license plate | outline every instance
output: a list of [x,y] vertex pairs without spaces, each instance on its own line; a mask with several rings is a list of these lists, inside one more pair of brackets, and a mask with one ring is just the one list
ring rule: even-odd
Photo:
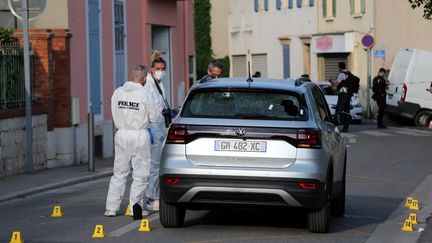
[[266,152],[267,148],[267,142],[263,141],[253,141],[233,140],[216,140],[215,143],[215,151],[224,151],[245,152]]

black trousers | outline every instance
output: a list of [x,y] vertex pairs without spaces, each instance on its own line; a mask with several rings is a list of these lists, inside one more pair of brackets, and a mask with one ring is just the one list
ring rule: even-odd
[[382,126],[384,125],[383,122],[384,115],[386,104],[386,95],[384,94],[377,94],[376,96],[376,100],[378,107],[378,126]]
[[[343,112],[350,113],[350,108],[351,96],[353,95],[346,93],[339,93],[338,95],[338,99],[336,107],[336,114],[335,112],[336,118],[339,112]],[[345,119],[341,121],[343,125],[343,131],[347,131],[349,127],[350,123],[350,121],[349,119]]]

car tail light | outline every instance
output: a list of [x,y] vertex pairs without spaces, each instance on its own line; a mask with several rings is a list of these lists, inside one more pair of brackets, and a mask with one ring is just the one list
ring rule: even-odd
[[317,184],[315,183],[298,183],[299,187],[306,190],[316,190],[317,188]]
[[171,144],[185,144],[185,142],[187,134],[187,129],[186,125],[176,124],[172,124],[168,132],[167,139],[166,143]]
[[297,147],[302,148],[321,148],[321,131],[317,129],[300,129],[298,130],[297,139]]
[[181,182],[181,179],[177,178],[166,178],[164,181],[166,185],[175,185]]
[[405,101],[407,90],[407,86],[405,82],[404,82],[402,90],[401,101]]

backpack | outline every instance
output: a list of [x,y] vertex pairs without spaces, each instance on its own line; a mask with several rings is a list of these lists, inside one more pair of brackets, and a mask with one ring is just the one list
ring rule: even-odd
[[360,84],[360,78],[355,75],[348,71],[349,72],[342,72],[347,75],[347,78],[343,81],[341,82],[341,86],[343,87],[347,87],[348,91],[348,93],[352,94],[357,93],[359,92]]

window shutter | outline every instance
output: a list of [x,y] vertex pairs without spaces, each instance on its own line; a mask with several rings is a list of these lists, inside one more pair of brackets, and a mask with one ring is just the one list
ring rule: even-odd
[[361,0],[361,13],[364,14],[365,14],[366,10],[366,1],[365,0]]
[[267,11],[269,10],[269,0],[264,0],[264,10]]
[[293,0],[288,0],[288,8],[291,9],[293,8]]
[[327,0],[322,0],[323,13],[323,17],[327,17]]
[[301,8],[302,6],[302,0],[297,0],[297,8]]
[[254,0],[254,11],[257,12],[259,11],[259,0]]
[[276,8],[277,10],[281,10],[281,0],[276,0]]
[[337,11],[336,7],[337,1],[335,0],[332,1],[333,9],[333,17],[336,17],[336,13]]
[[350,11],[351,15],[354,15],[355,13],[355,0],[350,0]]

